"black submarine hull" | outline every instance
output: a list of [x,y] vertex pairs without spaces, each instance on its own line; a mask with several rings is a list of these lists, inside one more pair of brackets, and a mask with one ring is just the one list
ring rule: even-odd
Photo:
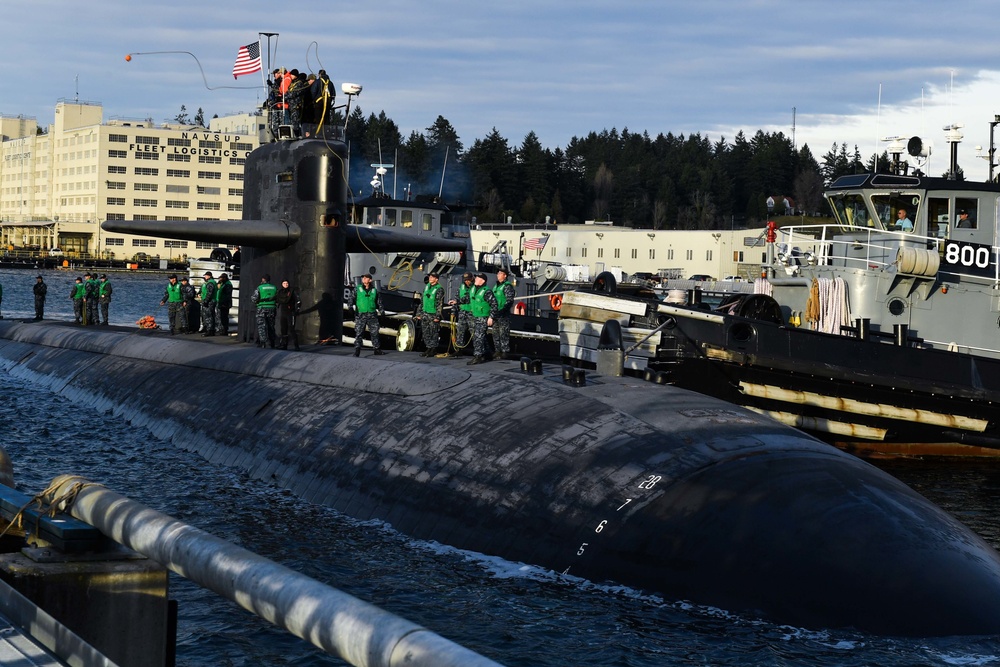
[[496,363],[487,371],[470,371],[463,365],[356,359],[340,352],[286,353],[173,339],[158,334],[97,332],[50,324],[0,322],[0,369],[127,420],[219,464],[232,466],[361,520],[380,519],[409,536],[539,565],[599,582],[612,581],[648,591],[807,627],[853,627],[881,634],[920,636],[1000,633],[1000,557],[984,541],[936,506],[878,469],[799,432],[715,398],[628,378],[596,377],[580,388],[562,383],[561,373],[521,374],[516,364]]

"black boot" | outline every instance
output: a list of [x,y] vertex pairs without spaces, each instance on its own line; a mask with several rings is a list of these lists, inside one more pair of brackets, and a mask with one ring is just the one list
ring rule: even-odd
[[354,357],[358,357],[360,356],[361,348],[359,347],[355,347],[354,350],[353,355]]
[[380,349],[375,349],[373,355],[374,356],[378,356],[383,355],[386,353]]
[[468,362],[467,361],[467,365],[474,365],[478,364],[485,363],[486,359],[484,357],[480,356],[474,356],[472,360]]

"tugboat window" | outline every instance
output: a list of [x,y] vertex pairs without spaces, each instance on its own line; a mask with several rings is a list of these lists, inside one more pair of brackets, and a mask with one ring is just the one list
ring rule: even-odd
[[[872,203],[876,213],[884,228],[889,230],[910,232],[915,231],[915,222],[918,218],[920,201],[919,196],[911,194],[872,195]],[[900,215],[901,211],[905,215]]]
[[413,210],[402,210],[401,215],[401,226],[405,228],[412,228],[413,224]]
[[956,208],[955,227],[961,229],[978,229],[978,200],[974,198],[955,198]]
[[874,226],[868,211],[863,197],[859,194],[848,194],[840,196],[832,197],[830,201],[832,210],[840,225],[845,228],[856,227],[870,227]]

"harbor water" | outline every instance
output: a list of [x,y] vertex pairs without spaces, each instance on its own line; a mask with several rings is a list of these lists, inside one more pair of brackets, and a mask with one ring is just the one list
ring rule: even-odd
[[[1000,636],[930,639],[885,638],[847,630],[810,630],[778,625],[716,609],[642,594],[624,587],[591,583],[512,562],[409,539],[378,522],[358,522],[329,509],[303,502],[287,492],[248,479],[237,470],[218,467],[107,414],[84,409],[65,398],[0,373],[0,434],[14,464],[18,489],[33,495],[59,474],[80,474],[148,505],[421,624],[506,665],[556,667],[575,665],[647,667],[667,665],[808,665],[1000,665]],[[179,602],[178,664],[201,667],[220,665],[339,665],[343,663],[270,626],[235,605],[172,575],[172,594]],[[899,460],[878,464],[957,516],[996,547],[1000,545],[1000,464],[995,460]],[[165,276],[113,274],[112,324],[132,324],[144,314],[164,318],[158,306]],[[4,317],[33,317],[30,292],[36,272],[0,271]],[[68,294],[74,273],[44,272],[50,296],[45,313],[55,319],[73,319]],[[227,400],[224,386],[204,399],[207,404]]]

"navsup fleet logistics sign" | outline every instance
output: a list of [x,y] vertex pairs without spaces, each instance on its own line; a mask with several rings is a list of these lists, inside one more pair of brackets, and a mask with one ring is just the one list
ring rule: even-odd
[[988,278],[997,278],[997,254],[991,246],[977,243],[951,240],[947,240],[944,245],[944,251],[942,259],[942,268],[951,272]]

